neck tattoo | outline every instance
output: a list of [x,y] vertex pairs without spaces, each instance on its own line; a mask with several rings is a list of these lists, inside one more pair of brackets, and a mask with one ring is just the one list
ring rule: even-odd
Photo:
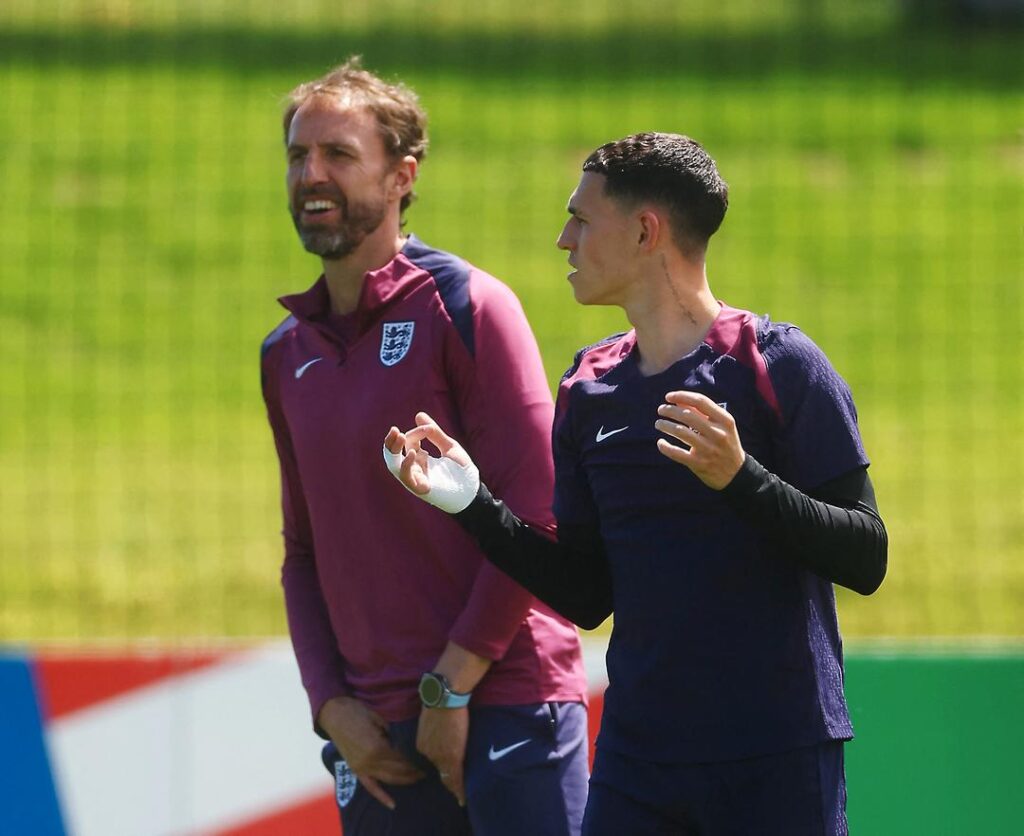
[[678,289],[675,285],[670,274],[665,256],[661,255],[661,263],[668,285],[679,308],[691,323],[695,326],[697,325],[696,319],[692,312],[686,305],[680,295]]

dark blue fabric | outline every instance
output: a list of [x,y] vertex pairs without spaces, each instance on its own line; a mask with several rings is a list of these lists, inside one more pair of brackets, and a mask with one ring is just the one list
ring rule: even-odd
[[722,763],[666,766],[640,761],[612,753],[598,753],[583,830],[584,836],[725,836],[847,836],[846,799],[842,742],[832,742],[762,757]]
[[783,421],[777,440],[779,455],[773,472],[797,488],[806,492],[869,462],[856,430],[857,414],[850,391],[844,380],[838,375],[821,349],[799,329],[789,324],[777,324],[763,336],[762,351],[783,415]]
[[261,358],[266,355],[270,348],[283,337],[286,333],[297,325],[297,321],[294,316],[289,315],[274,329],[264,340],[261,346]]
[[[416,719],[390,725],[390,741],[428,776],[410,787],[385,787],[396,802],[396,810],[388,811],[360,786],[351,801],[340,810],[345,836],[523,836],[579,836],[587,794],[588,750],[586,710],[581,703],[545,703],[533,705],[471,708],[465,765],[466,809],[459,808],[452,794],[443,786],[434,767],[415,750]],[[323,762],[332,775],[340,755],[332,742],[324,746]]]
[[432,275],[445,309],[471,356],[475,356],[475,343],[469,281],[469,264],[462,259],[450,253],[429,247],[413,235],[409,235],[401,253],[414,264]]

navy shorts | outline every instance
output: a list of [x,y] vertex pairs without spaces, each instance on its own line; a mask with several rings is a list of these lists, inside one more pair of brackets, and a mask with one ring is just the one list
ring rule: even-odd
[[394,747],[408,756],[428,777],[410,786],[383,785],[396,803],[396,809],[390,812],[359,785],[332,742],[323,748],[323,763],[335,777],[336,792],[344,836],[534,836],[579,836],[587,796],[588,748],[586,708],[580,703],[543,703],[534,705],[471,708],[465,763],[466,808],[459,808],[454,796],[443,786],[435,768],[415,750],[417,719],[391,724],[388,734]]
[[846,799],[842,741],[836,741],[766,756],[730,762],[682,765],[651,764],[601,749],[597,753],[583,828],[584,836],[654,836],[847,836]]

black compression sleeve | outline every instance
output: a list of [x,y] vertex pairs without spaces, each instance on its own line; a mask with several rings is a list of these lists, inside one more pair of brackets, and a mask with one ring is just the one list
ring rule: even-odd
[[866,595],[873,593],[881,584],[887,569],[887,532],[878,511],[872,486],[866,468],[857,468],[815,489],[812,496],[805,494],[767,470],[748,454],[745,462],[733,480],[723,491],[724,498],[739,515],[771,536],[785,554],[800,566],[827,580]]
[[560,528],[558,542],[549,540],[516,517],[503,502],[493,498],[482,482],[477,496],[466,509],[455,515],[455,519],[476,538],[489,561],[558,613],[584,629],[595,629],[610,615],[612,610],[612,584],[604,547],[596,530],[564,526]]

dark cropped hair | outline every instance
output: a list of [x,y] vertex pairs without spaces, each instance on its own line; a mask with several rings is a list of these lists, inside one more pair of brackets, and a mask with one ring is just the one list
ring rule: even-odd
[[700,255],[705,251],[709,240],[721,224],[728,206],[728,186],[720,176],[715,163],[698,142],[688,137],[676,134],[647,132],[633,135],[600,146],[583,163],[583,171],[603,174],[606,178],[603,193],[631,207],[645,201],[654,202],[668,210],[673,240],[686,256]]
[[[293,118],[300,107],[313,97],[320,96],[339,100],[350,106],[365,107],[374,114],[387,153],[396,161],[409,154],[421,162],[428,148],[427,118],[415,93],[403,84],[391,84],[362,68],[360,56],[354,56],[320,78],[300,84],[289,93],[283,117],[284,138],[286,143]],[[416,196],[411,192],[402,198],[400,208],[403,213]]]

